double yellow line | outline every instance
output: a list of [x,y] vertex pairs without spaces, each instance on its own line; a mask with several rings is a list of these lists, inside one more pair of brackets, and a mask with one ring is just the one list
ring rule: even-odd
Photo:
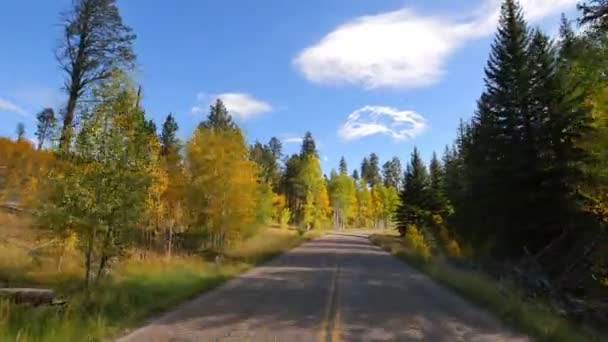
[[332,280],[324,318],[322,322],[319,340],[321,342],[340,342],[340,334],[341,326],[340,328],[339,289],[338,280],[341,272],[340,268],[337,264],[334,268]]

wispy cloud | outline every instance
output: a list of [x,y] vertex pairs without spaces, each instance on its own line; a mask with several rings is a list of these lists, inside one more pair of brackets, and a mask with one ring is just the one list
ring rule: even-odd
[[[404,8],[394,11],[356,18],[341,25],[325,36],[317,43],[301,51],[294,59],[294,64],[307,79],[313,82],[327,84],[358,84],[367,88],[390,87],[400,87],[411,88],[427,86],[436,83],[445,72],[445,64],[451,55],[469,41],[490,35],[495,30],[501,0],[485,0],[469,19],[462,19],[422,15],[409,8]],[[533,21],[561,11],[575,4],[578,0],[521,0],[527,18]]]
[[394,139],[399,141],[413,138],[422,133],[427,127],[426,120],[419,114],[413,111],[405,110],[382,106],[366,106],[352,112],[347,118],[346,122],[338,129],[338,136],[345,140],[354,140],[378,134],[388,135]]
[[22,116],[28,116],[28,112],[21,107],[14,103],[9,101],[2,98],[0,98],[0,111],[15,113]]
[[210,95],[203,93],[199,93],[197,96],[197,104],[191,108],[191,112],[196,115],[207,112],[208,105],[213,103],[218,98],[222,100],[230,114],[236,118],[244,120],[252,118],[261,114],[269,112],[273,110],[272,105],[266,102],[256,98],[251,95],[244,93],[225,93]]
[[64,94],[57,88],[45,86],[37,84],[22,84],[14,87],[13,89],[9,94],[10,97],[25,105],[29,108],[35,108],[36,112],[44,108],[48,107],[59,110],[65,98]]
[[301,137],[285,137],[287,138],[283,138],[281,141],[286,144],[301,144],[303,140]]

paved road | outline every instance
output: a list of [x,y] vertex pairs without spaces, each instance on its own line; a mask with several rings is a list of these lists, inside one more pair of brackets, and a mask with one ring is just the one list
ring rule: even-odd
[[179,307],[118,341],[124,342],[145,341],[364,341],[529,341],[525,336],[513,334],[488,313],[468,303],[370,243],[365,236],[333,234],[302,245],[261,267],[256,268],[215,290]]

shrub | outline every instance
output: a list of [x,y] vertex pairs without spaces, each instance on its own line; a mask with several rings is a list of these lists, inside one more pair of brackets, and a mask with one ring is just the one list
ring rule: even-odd
[[408,225],[406,231],[404,239],[407,245],[419,256],[425,259],[427,259],[431,256],[430,249],[424,238],[423,234],[419,230],[416,225]]

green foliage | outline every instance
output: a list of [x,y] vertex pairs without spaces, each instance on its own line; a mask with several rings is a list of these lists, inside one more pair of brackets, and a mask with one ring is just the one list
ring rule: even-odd
[[217,98],[214,105],[210,105],[210,111],[208,115],[206,120],[201,122],[198,126],[199,129],[207,129],[226,130],[238,128],[237,127],[232,118],[221,99]]
[[355,181],[345,173],[338,174],[332,171],[328,187],[330,200],[334,215],[334,226],[340,229],[343,229],[352,225],[356,215],[357,202]]
[[300,157],[305,158],[311,155],[315,155],[318,159],[318,153],[314,139],[309,131],[307,131],[304,136],[302,141]]
[[57,121],[55,117],[55,114],[52,108],[44,108],[41,112],[37,114],[37,129],[35,134],[38,141],[38,151],[42,148],[46,140],[50,140],[54,137],[57,124]]
[[239,244],[237,249],[227,251],[231,261],[218,265],[206,262],[197,257],[175,257],[169,260],[161,256],[149,256],[143,260],[126,260],[117,265],[115,275],[94,287],[87,296],[81,293],[70,293],[70,299],[66,307],[52,306],[33,307],[28,305],[18,305],[5,301],[0,301],[0,341],[77,341],[85,338],[90,341],[102,341],[110,339],[141,323],[150,316],[168,309],[179,303],[212,289],[236,275],[285,251],[306,240],[308,236],[300,237],[296,232],[273,229],[265,229]]
[[[65,73],[65,89],[68,95],[67,105],[63,117],[63,125],[60,140],[60,149],[67,154],[71,148],[76,110],[77,105],[82,96],[90,91],[93,86],[100,82],[104,82],[113,77],[116,70],[127,70],[132,68],[135,60],[132,44],[136,37],[128,26],[124,25],[115,0],[81,0],[73,2],[73,7],[63,15],[64,32],[56,52],[57,59],[61,68]],[[135,103],[139,102],[139,96]]]
[[331,210],[329,200],[318,157],[314,154],[303,155],[300,166],[299,174],[297,180],[299,185],[305,193],[304,204],[302,210],[302,222],[306,228],[320,227],[327,220]]
[[280,182],[281,174],[280,166],[277,158],[281,155],[281,146],[276,144],[277,139],[273,138],[268,144],[262,144],[256,141],[250,148],[250,157],[257,165],[260,173],[259,178],[264,182],[272,185],[276,190]]
[[348,173],[348,169],[346,161],[344,157],[341,157],[339,165],[339,171],[340,175],[347,175]]
[[402,173],[401,163],[398,157],[395,157],[391,160],[386,162],[383,166],[383,173],[384,183],[385,187],[392,187],[396,189],[400,189]]
[[356,221],[359,228],[371,227],[373,223],[373,206],[371,193],[365,180],[362,178],[359,182],[357,189],[356,195],[357,201],[357,214]]
[[267,224],[271,223],[275,215],[274,211],[274,207],[275,195],[269,183],[262,183],[258,185],[256,198],[255,221],[261,224]]
[[426,259],[422,258],[402,241],[395,237],[379,235],[373,235],[370,240],[380,246],[438,282],[451,289],[466,298],[491,311],[507,323],[536,338],[540,341],[586,341],[599,340],[590,336],[580,328],[569,322],[544,302],[526,300],[516,289],[498,283],[481,273],[468,270],[460,270],[438,260],[430,258]]
[[133,90],[125,79],[116,76],[111,82],[100,84],[94,93],[97,101],[84,118],[74,152],[75,160],[54,171],[51,177],[51,189],[48,200],[42,210],[41,220],[61,232],[65,229],[76,232],[81,242],[86,261],[85,281],[88,285],[92,276],[94,261],[97,265],[97,280],[101,276],[111,260],[121,255],[129,243],[129,232],[139,220],[143,209],[150,177],[145,171],[149,162],[149,135],[146,131],[143,113],[134,106],[135,98]]
[[166,156],[170,154],[179,152],[179,142],[176,135],[179,127],[172,114],[170,113],[166,118],[163,124],[160,138],[160,142],[162,147],[161,154]]
[[396,217],[398,224],[398,228],[403,237],[406,232],[407,225],[425,226],[430,214],[429,209],[430,197],[428,172],[420,156],[418,151],[415,147],[411,157],[410,163],[407,165],[402,188],[400,195],[400,205],[397,210]]
[[365,180],[369,187],[372,187],[377,184],[382,182],[382,178],[380,174],[379,163],[379,158],[375,153],[371,153],[368,158],[364,158],[361,165],[361,178]]

